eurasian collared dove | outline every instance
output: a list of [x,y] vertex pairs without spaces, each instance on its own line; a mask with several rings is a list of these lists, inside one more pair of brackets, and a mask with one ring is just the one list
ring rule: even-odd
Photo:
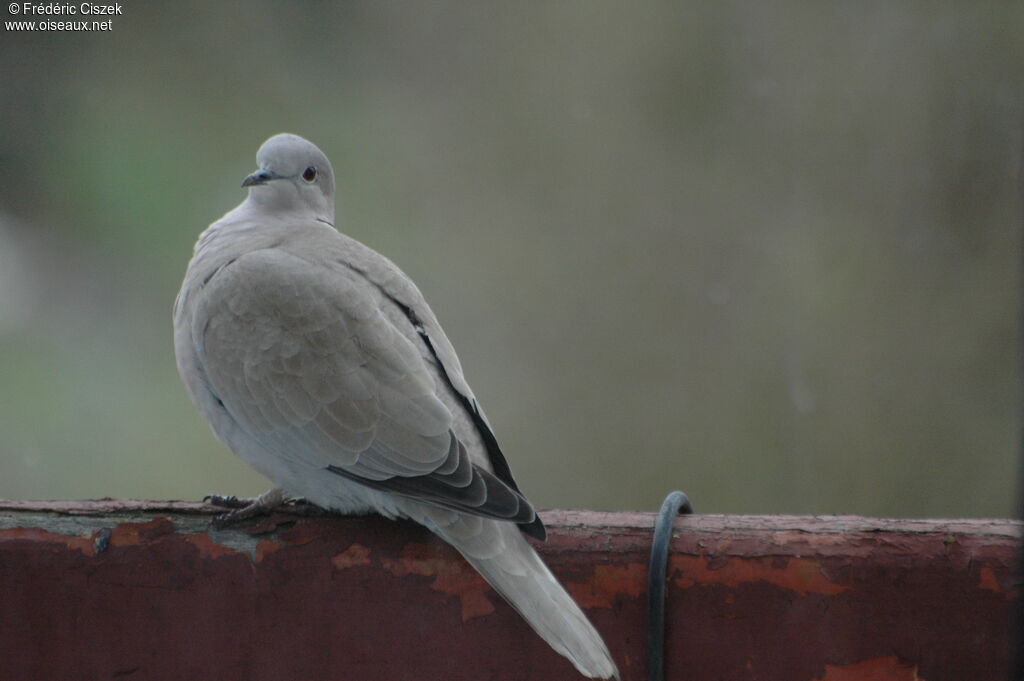
[[453,545],[556,651],[568,658],[585,677],[618,678],[618,671],[601,637],[522,535],[544,539],[545,527],[516,484],[487,419],[467,383],[453,347],[415,284],[392,261],[334,229],[334,169],[319,148],[297,135],[279,134],[266,141],[257,153],[258,170],[243,180],[249,197],[200,235],[174,308],[174,338],[178,369],[190,396],[220,441],[278,486],[258,498],[255,510],[294,496],[339,513],[378,512],[389,518],[409,518],[422,524]]

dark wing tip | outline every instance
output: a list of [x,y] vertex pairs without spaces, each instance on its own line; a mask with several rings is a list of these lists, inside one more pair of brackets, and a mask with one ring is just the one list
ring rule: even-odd
[[528,523],[519,523],[518,527],[524,534],[540,541],[546,541],[547,537],[546,529],[538,513],[536,514],[534,520]]
[[507,483],[492,473],[473,464],[461,443],[452,435],[452,445],[447,462],[431,473],[415,476],[395,476],[380,480],[365,478],[339,467],[328,465],[327,470],[372,488],[387,491],[441,507],[483,517],[516,523],[530,536],[543,540],[546,535],[543,525],[529,501]]

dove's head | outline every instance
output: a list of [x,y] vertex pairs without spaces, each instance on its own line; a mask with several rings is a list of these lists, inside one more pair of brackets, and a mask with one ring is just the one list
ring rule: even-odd
[[335,189],[333,169],[325,154],[314,144],[294,134],[282,133],[269,138],[260,148],[257,153],[258,170],[245,178],[241,186],[249,188],[249,198],[266,210],[310,213],[333,224],[334,218],[334,195]]

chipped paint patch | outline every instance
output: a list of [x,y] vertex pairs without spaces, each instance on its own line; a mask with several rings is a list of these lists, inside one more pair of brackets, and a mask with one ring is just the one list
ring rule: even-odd
[[234,549],[215,542],[207,534],[183,534],[183,538],[198,549],[201,556],[215,559],[223,556],[232,555],[239,555],[238,551]]
[[864,660],[848,665],[825,665],[825,675],[817,681],[925,681],[917,675],[917,666],[901,662],[895,655]]
[[264,539],[259,541],[256,547],[253,558],[254,562],[260,562],[269,555],[285,547],[281,542],[268,539]]
[[670,558],[668,575],[674,575],[672,583],[683,589],[694,586],[717,584],[736,588],[743,583],[766,582],[802,595],[812,593],[834,595],[847,590],[849,586],[834,583],[824,575],[819,561],[809,558],[790,557],[782,562],[770,556],[758,557],[714,557],[675,555]]
[[88,556],[94,556],[95,539],[99,532],[86,536],[72,536],[56,533],[33,527],[17,527],[0,530],[0,542],[7,541],[25,540],[42,543],[60,544],[71,550],[77,550]]
[[251,562],[256,560],[256,549],[260,538],[247,532],[229,528],[220,529],[212,526],[206,517],[177,517],[172,519],[177,533],[184,535],[207,535],[213,543],[222,547],[227,551],[248,556]]
[[[48,514],[26,514],[13,518],[0,517],[0,540],[20,538],[47,543],[58,543],[91,557],[98,555],[112,548],[142,545],[172,534],[180,535],[187,541],[195,545],[207,556],[217,556],[232,553],[242,553],[254,559],[257,538],[236,530],[219,530],[211,527],[206,517],[183,516],[174,518],[162,517],[143,517],[123,518],[118,516],[103,518],[83,516],[63,516]],[[214,544],[223,547],[223,552],[205,542],[207,537]]]
[[1001,594],[1005,594],[1005,592],[1000,586],[991,568],[986,567],[982,567],[979,572],[979,579],[978,586],[983,589],[994,591]]
[[446,594],[458,597],[460,601],[462,622],[466,622],[476,617],[487,615],[495,611],[494,606],[485,594],[491,589],[475,571],[471,573],[463,572],[449,572],[439,574],[431,588]]
[[628,563],[624,565],[603,564],[595,566],[592,579],[588,582],[566,584],[573,597],[582,608],[612,608],[614,599],[621,596],[636,598],[646,592],[647,566],[639,563]]
[[137,546],[153,541],[164,536],[174,534],[175,530],[174,524],[167,518],[155,518],[145,522],[126,522],[117,525],[112,529],[109,546],[114,547]]
[[103,528],[97,533],[93,544],[94,554],[97,555],[106,550],[109,546],[109,541],[112,534],[110,528]]
[[433,547],[419,543],[408,543],[403,546],[396,559],[386,559],[382,562],[385,568],[394,575],[401,577],[411,574],[432,576],[445,572],[450,572],[458,569],[451,556],[442,555]]
[[358,543],[354,543],[347,549],[331,558],[331,562],[334,568],[339,570],[359,566],[369,565],[371,562],[370,557],[371,549]]
[[979,588],[995,592],[1007,598],[1014,598],[1018,596],[1018,588],[1005,589],[1000,583],[994,571],[988,567],[981,567],[979,571],[979,580],[978,584]]
[[456,597],[460,600],[462,618],[464,622],[473,618],[489,614],[496,609],[486,595],[490,588],[482,577],[463,560],[452,555],[447,547],[443,547],[444,553],[439,552],[437,548],[418,543],[405,544],[396,559],[382,559],[381,563],[384,568],[395,576],[402,577],[410,574],[436,577],[430,588],[445,594]]

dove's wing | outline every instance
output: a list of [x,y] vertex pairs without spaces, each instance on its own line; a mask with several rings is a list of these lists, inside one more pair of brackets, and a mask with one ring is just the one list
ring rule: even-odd
[[[379,290],[381,294],[399,309],[411,327],[415,329],[422,345],[421,350],[435,366],[440,379],[446,382],[468,416],[480,437],[483,452],[495,476],[518,493],[522,494],[487,418],[465,378],[455,350],[433,312],[412,280],[408,277],[390,260],[356,240],[339,233],[327,244],[318,239],[303,242],[300,248],[308,249],[313,241],[317,254],[336,248],[339,261],[362,276]],[[520,528],[528,535],[542,540],[546,538],[546,530],[538,515],[533,522],[521,524]]]
[[220,267],[197,294],[191,326],[192,340],[205,384],[238,425],[278,457],[295,458],[372,487],[470,514],[527,524],[536,520],[534,509],[516,489],[473,463],[452,429],[453,415],[437,395],[437,381],[419,349],[382,311],[367,279],[357,270],[319,258],[304,258],[276,247],[248,252]]

